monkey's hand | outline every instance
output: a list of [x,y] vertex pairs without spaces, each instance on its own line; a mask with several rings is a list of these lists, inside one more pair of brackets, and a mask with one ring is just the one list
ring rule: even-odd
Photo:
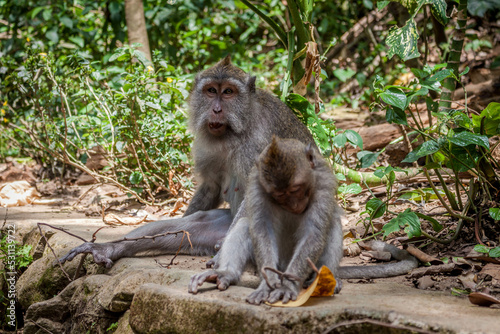
[[258,288],[253,292],[246,298],[246,301],[251,304],[258,305],[266,301],[267,301],[268,298],[270,294],[273,289],[268,286],[265,280],[262,280]]
[[218,253],[206,263],[206,268],[210,268],[217,269],[219,266],[219,253]]
[[77,255],[82,254],[92,254],[94,262],[107,268],[112,268],[113,262],[110,257],[113,252],[113,245],[111,244],[101,243],[103,244],[86,242],[70,250],[66,255],[59,259],[59,262],[62,264],[66,262],[74,259]]
[[188,286],[188,292],[194,294],[198,293],[198,287],[202,285],[204,282],[215,283],[218,289],[222,291],[227,289],[231,284],[235,284],[238,280],[238,276],[227,271],[209,270],[208,271],[198,274],[191,276],[191,280]]
[[291,300],[296,300],[299,293],[301,289],[301,284],[298,283],[300,282],[284,280],[282,286],[271,291],[268,298],[267,297],[267,302],[271,303],[271,304],[276,302],[280,300],[284,303],[288,303]]

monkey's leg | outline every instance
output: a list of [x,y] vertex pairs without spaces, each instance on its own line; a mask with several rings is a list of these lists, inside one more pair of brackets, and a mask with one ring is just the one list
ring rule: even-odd
[[243,271],[249,262],[252,261],[253,248],[251,240],[248,236],[249,228],[248,219],[244,218],[238,221],[230,231],[226,237],[221,249],[218,254],[219,258],[219,265],[217,270],[209,270],[202,273],[193,275],[188,286],[188,292],[196,295],[199,286],[206,282],[216,283],[218,290],[225,290],[231,285],[236,284],[239,280]]
[[[189,231],[193,249],[185,237],[180,250],[180,254],[201,255],[213,255],[215,252],[214,247],[215,243],[225,235],[232,221],[232,217],[229,210],[221,209],[216,210],[204,211],[197,212],[187,217],[151,222],[132,231],[125,236],[125,238],[136,238],[144,236],[151,236],[164,233],[169,231],[173,232],[183,230]],[[150,239],[130,240],[123,240],[115,242],[99,243],[92,243],[88,242],[74,248],[59,260],[62,263],[70,261],[79,254],[86,253],[92,254],[95,262],[110,268],[117,259],[133,256],[144,252],[156,254],[175,254],[179,248],[181,237],[174,235],[166,235],[168,236],[158,237],[154,241]]]

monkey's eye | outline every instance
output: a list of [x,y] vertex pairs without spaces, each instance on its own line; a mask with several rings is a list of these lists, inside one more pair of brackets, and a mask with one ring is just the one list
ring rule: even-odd
[[233,92],[234,91],[230,88],[226,88],[223,93],[226,94],[232,94]]
[[210,87],[206,90],[210,93],[216,94],[217,92],[217,91],[214,87]]

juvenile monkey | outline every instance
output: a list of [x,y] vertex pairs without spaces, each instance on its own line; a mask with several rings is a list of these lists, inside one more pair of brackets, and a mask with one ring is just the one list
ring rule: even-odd
[[[198,186],[183,218],[155,222],[142,226],[125,236],[128,237],[150,236],[168,231],[186,230],[190,232],[195,250],[183,247],[182,252],[188,254],[215,254],[214,246],[223,238],[232,222],[245,215],[242,204],[248,175],[258,156],[270,142],[273,134],[283,138],[293,138],[315,146],[312,136],[306,126],[300,122],[290,109],[274,95],[255,87],[256,77],[251,76],[232,64],[229,55],[212,67],[198,74],[195,79],[189,98],[189,120],[190,130],[195,136],[192,149]],[[119,258],[145,252],[152,253],[176,253],[179,240],[171,235],[154,240],[126,241],[111,244],[85,243],[73,249],[61,259],[62,262],[69,261],[80,253],[92,253],[95,262],[109,267]],[[214,210],[225,200],[230,204],[231,214],[223,210]],[[207,213],[192,217],[195,212],[211,210]]]
[[[304,282],[313,273],[307,261],[308,257],[318,268],[326,264],[337,278],[366,278],[405,273],[416,267],[417,261],[406,252],[378,241],[373,246],[377,249],[389,250],[396,258],[404,261],[383,266],[353,267],[338,267],[342,256],[342,232],[341,221],[342,211],[335,201],[337,181],[329,165],[316,148],[293,139],[273,139],[271,144],[263,151],[250,175],[245,201],[247,217],[240,219],[230,231],[220,251],[218,268],[192,276],[188,291],[195,294],[204,282],[214,282],[220,290],[225,290],[232,284],[236,284],[247,265],[254,264],[260,274],[263,267],[270,267],[299,278],[299,282],[284,279],[282,283],[275,272],[267,272],[268,281],[262,280],[258,288],[246,300],[252,304],[259,304],[265,301],[273,303],[281,299],[284,303],[296,299]],[[337,292],[341,287],[341,281],[338,280]]]

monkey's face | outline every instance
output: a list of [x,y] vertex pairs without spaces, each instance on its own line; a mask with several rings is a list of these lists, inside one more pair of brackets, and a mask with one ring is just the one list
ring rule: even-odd
[[275,189],[271,190],[270,194],[275,201],[285,210],[295,214],[302,214],[307,208],[309,203],[310,197],[310,188],[308,184],[304,183],[300,183],[298,184],[291,184],[288,188],[279,190]]
[[220,82],[212,81],[203,86],[202,93],[208,102],[208,108],[206,118],[206,125],[208,128],[209,133],[215,136],[221,136],[225,134],[230,124],[228,119],[229,115],[228,114],[232,109],[232,105],[237,98],[239,91],[236,85],[229,82]]

